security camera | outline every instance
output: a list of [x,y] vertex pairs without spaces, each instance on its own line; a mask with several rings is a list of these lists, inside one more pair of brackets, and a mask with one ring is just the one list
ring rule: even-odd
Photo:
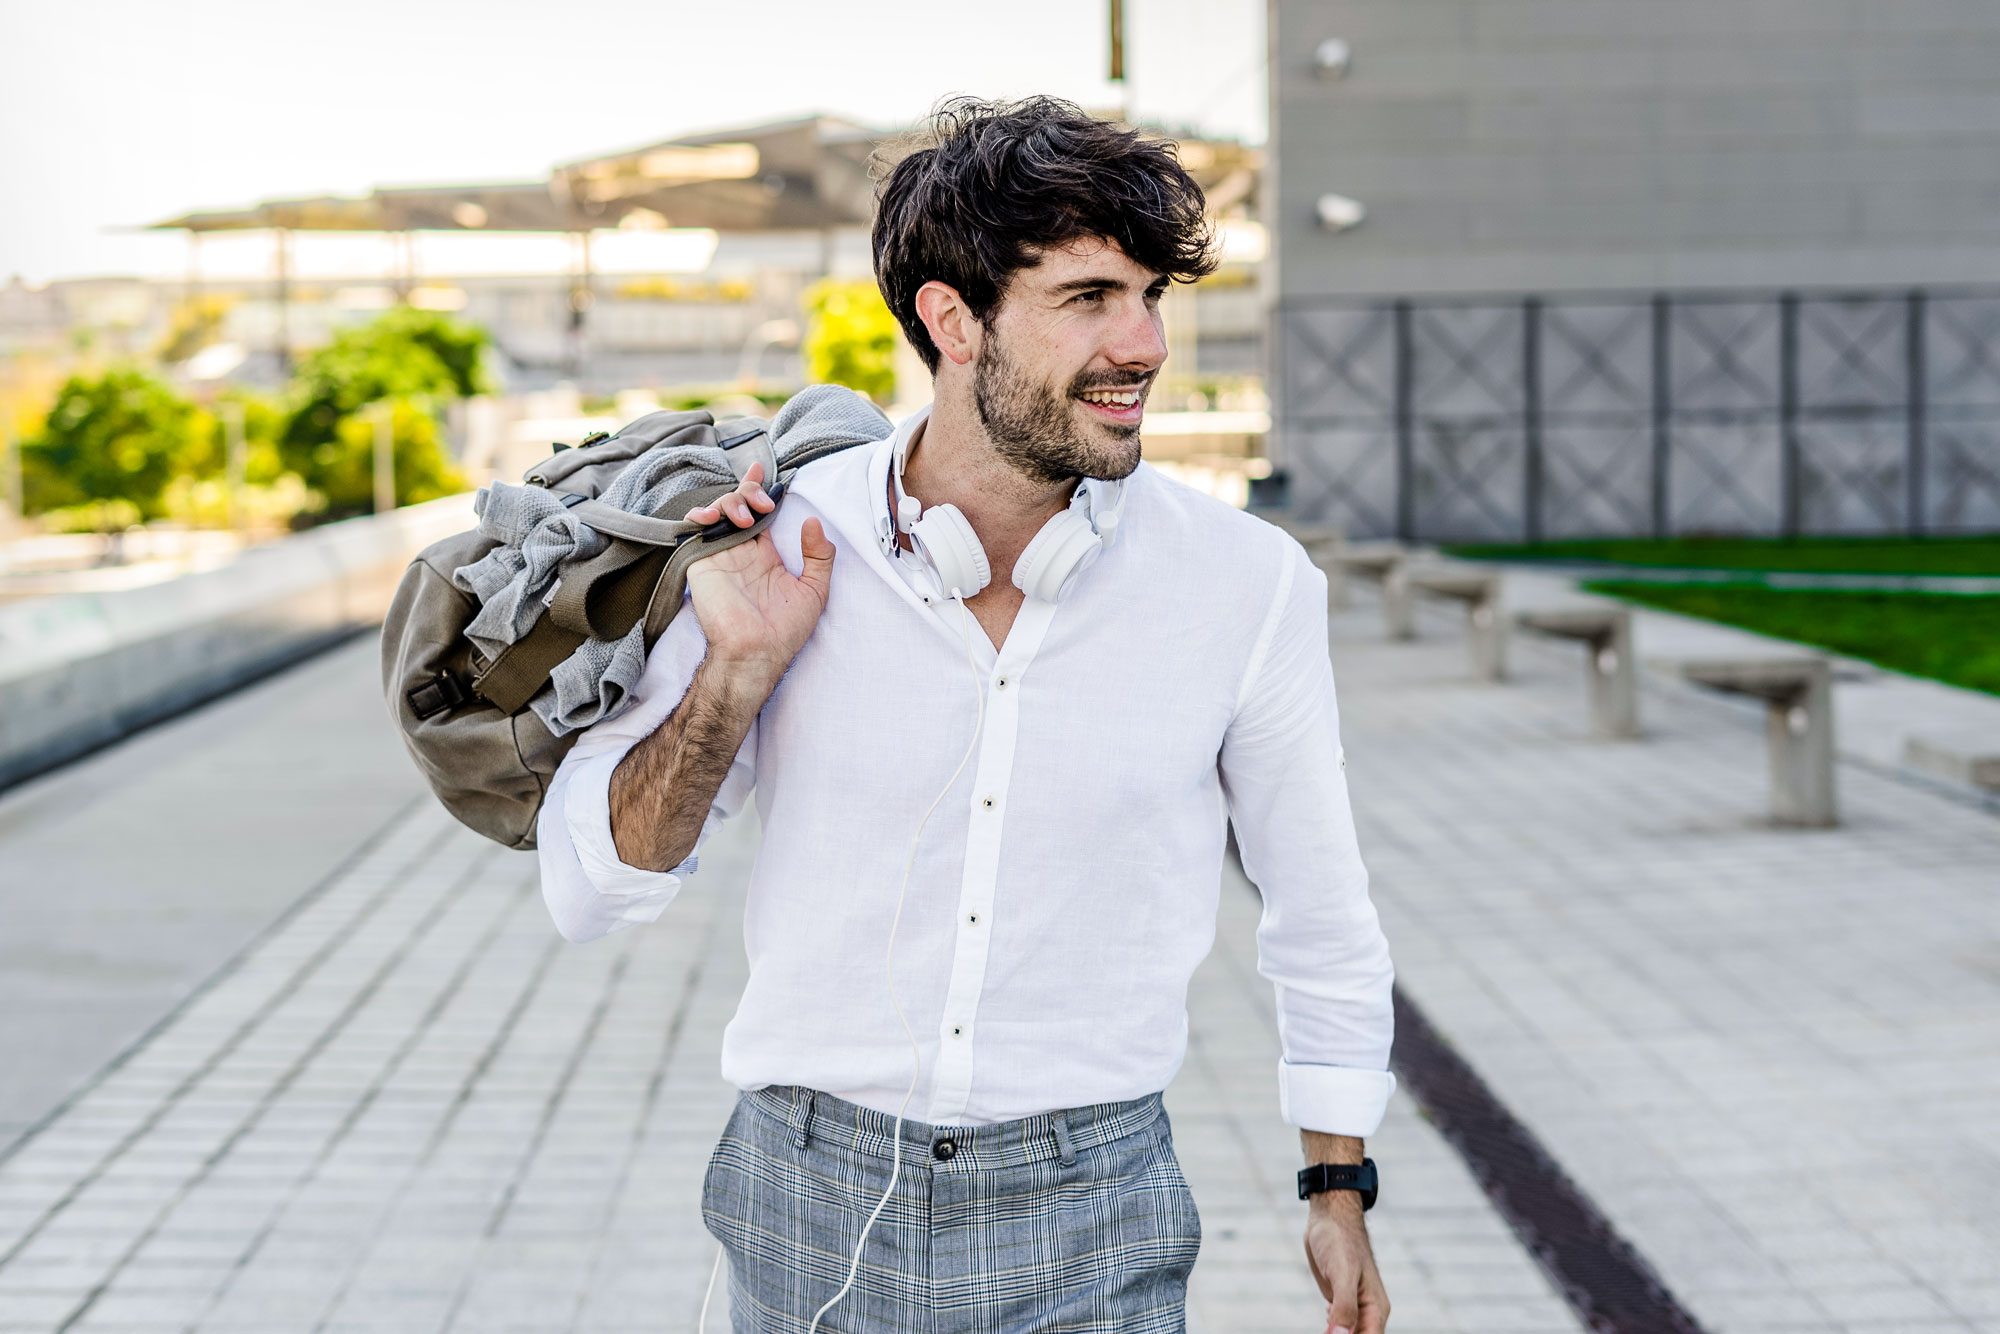
[[1341,232],[1359,225],[1366,217],[1366,209],[1360,201],[1338,194],[1328,193],[1319,197],[1316,204],[1317,217],[1321,227],[1332,232]]
[[1314,61],[1317,72],[1321,78],[1330,80],[1344,77],[1348,72],[1351,60],[1351,47],[1347,41],[1337,38],[1330,38],[1321,42],[1315,50]]

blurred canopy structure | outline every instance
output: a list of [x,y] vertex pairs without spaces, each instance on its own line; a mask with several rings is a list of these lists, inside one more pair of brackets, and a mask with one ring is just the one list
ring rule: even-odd
[[[875,184],[870,160],[879,160],[883,170],[897,159],[902,136],[825,114],[685,136],[558,165],[545,182],[379,188],[366,195],[271,199],[244,209],[191,212],[150,224],[148,230],[183,230],[195,246],[206,233],[253,230],[275,232],[278,297],[282,321],[290,279],[289,234],[300,231],[384,233],[401,238],[397,287],[404,296],[415,283],[413,233],[427,231],[559,232],[578,238],[570,288],[573,326],[581,331],[591,299],[590,233],[607,228],[708,228],[724,232],[819,231],[829,273],[833,230],[871,222]],[[1173,136],[1179,139],[1183,164],[1209,194],[1210,213],[1220,217],[1252,201],[1261,161],[1260,150],[1232,142]]]

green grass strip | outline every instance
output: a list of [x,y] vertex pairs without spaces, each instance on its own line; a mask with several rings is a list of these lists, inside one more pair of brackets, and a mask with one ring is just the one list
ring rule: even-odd
[[1893,670],[2000,695],[2000,595],[1829,590],[1788,590],[1738,583],[1668,584],[1638,581],[1602,580],[1583,583],[1585,589],[1673,612],[1695,616],[1861,658]]
[[1791,539],[1723,538],[1623,539],[1584,540],[1530,544],[1476,544],[1448,546],[1448,553],[1469,558],[1601,562],[1656,567],[1862,574],[1904,574],[2000,576],[2000,533],[1970,536],[1910,537],[1815,537]]

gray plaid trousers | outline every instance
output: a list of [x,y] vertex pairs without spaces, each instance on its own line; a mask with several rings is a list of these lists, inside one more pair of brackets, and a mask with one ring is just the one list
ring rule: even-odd
[[[821,1323],[820,1330],[904,1334],[1172,1334],[1185,1330],[1186,1285],[1201,1242],[1200,1216],[1174,1153],[1169,1122],[1159,1094],[968,1129],[904,1121],[902,1170],[893,1196],[870,1233],[856,1282]],[[735,1334],[803,1334],[816,1310],[844,1283],[861,1229],[889,1182],[894,1118],[820,1093],[783,1085],[742,1094],[709,1161],[703,1185],[703,1219],[726,1253]]]

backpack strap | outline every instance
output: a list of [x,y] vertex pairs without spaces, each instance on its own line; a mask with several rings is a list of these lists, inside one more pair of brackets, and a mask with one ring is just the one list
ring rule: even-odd
[[[628,616],[607,608],[607,591],[637,565],[647,565],[651,572],[647,587],[664,567],[667,547],[616,537],[596,556],[563,567],[547,615],[558,624],[591,637],[614,640],[623,636],[645,605],[641,601]],[[674,496],[669,503],[683,512],[711,503],[733,488],[719,483],[690,489]],[[701,526],[677,519],[667,521],[682,525],[682,536],[673,544],[676,548],[701,533]],[[581,503],[571,508],[583,510]]]
[[[584,499],[568,507],[591,527],[608,536],[624,538],[654,546],[673,547],[700,526],[680,519],[669,520],[625,511],[595,499]],[[731,488],[719,487],[716,494]]]
[[[759,462],[763,464],[762,484],[768,488],[779,479],[780,469],[773,442],[765,425],[753,419],[723,422],[717,430],[734,432],[718,442],[739,484],[746,475],[750,464]],[[739,424],[745,429],[734,431]]]
[[474,694],[508,715],[519,713],[540,690],[548,685],[552,671],[579,648],[588,636],[557,626],[546,615],[537,621],[523,638],[506,647],[487,667],[474,676],[471,687]]
[[[759,515],[749,527],[737,528],[727,517],[709,525],[630,513],[596,500],[565,502],[585,523],[615,540],[602,553],[569,569],[560,579],[548,610],[522,639],[506,647],[472,682],[473,693],[509,715],[520,711],[548,684],[552,671],[589,639],[619,640],[643,617],[648,651],[682,605],[688,567],[701,558],[754,539],[769,527],[778,509]],[[766,478],[778,477],[777,486],[765,485],[780,503],[793,475],[806,464],[869,440],[833,438],[794,452],[781,472],[767,431],[752,421],[756,428],[720,442],[739,482],[752,462],[764,462]],[[718,483],[690,489],[673,498],[682,512],[709,504],[734,487]]]

